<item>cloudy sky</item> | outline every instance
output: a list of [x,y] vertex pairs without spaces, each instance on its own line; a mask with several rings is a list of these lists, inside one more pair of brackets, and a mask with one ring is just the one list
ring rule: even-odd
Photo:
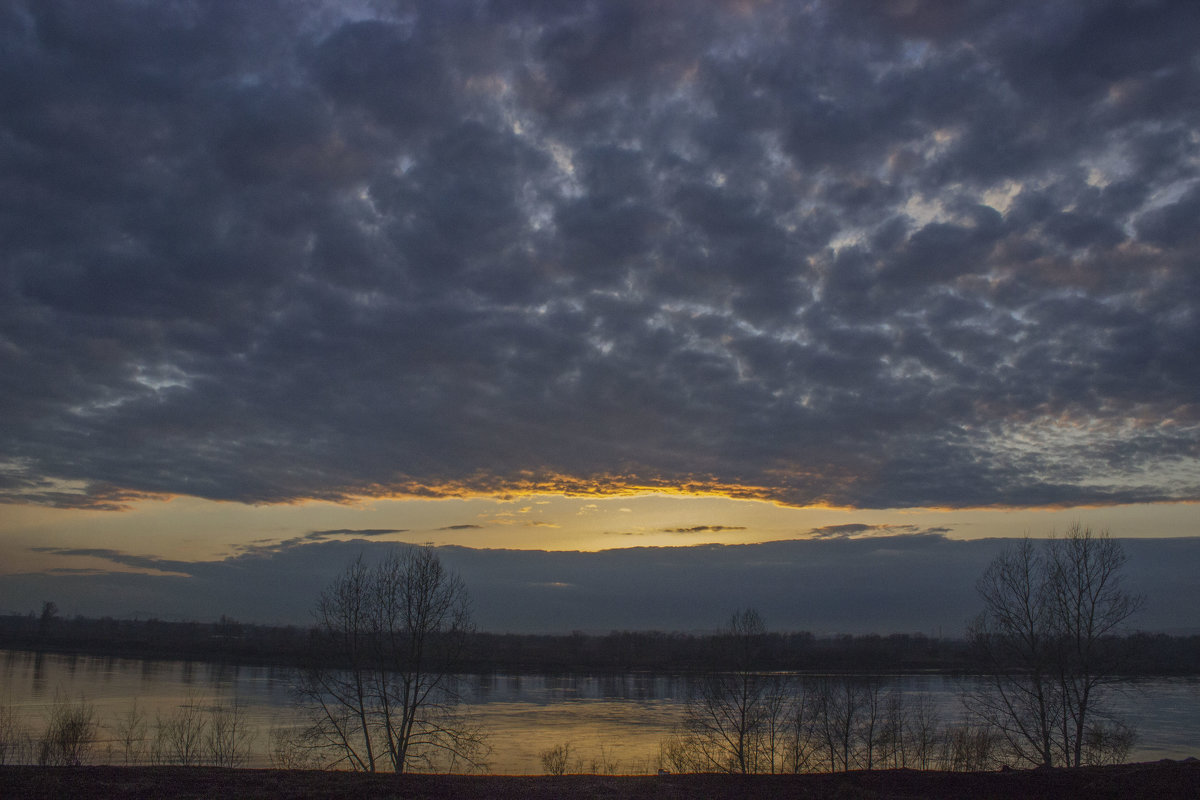
[[129,575],[160,561],[232,560],[265,547],[314,547],[351,539],[558,550],[813,538],[828,530],[958,538],[1048,533],[1078,519],[1126,536],[1196,536],[1200,490],[1200,8],[1195,2],[865,0],[860,3],[481,0],[424,2],[0,1],[0,570],[12,574]]

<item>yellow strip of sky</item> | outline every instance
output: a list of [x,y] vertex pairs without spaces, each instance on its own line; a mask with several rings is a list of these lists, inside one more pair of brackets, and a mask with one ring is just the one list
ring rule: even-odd
[[1049,534],[1077,520],[1121,537],[1200,536],[1200,514],[1195,504],[1183,503],[1064,509],[894,509],[794,508],[763,501],[671,494],[607,497],[524,496],[501,500],[483,497],[436,499],[367,499],[355,504],[309,502],[286,505],[258,506],[184,498],[134,501],[127,511],[68,510],[16,505],[5,506],[0,517],[0,573],[98,565],[30,549],[35,547],[99,548],[182,561],[216,560],[258,545],[270,545],[319,531],[343,531],[333,538],[353,538],[355,531],[396,531],[372,535],[372,539],[491,548],[582,550],[709,543],[736,544],[811,537],[835,526],[865,526],[851,531],[861,536],[936,531],[960,539]]

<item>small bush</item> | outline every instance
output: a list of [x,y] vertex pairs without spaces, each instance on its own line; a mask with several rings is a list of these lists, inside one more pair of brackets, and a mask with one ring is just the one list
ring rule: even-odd
[[599,745],[599,754],[591,757],[587,771],[593,774],[601,775],[613,775],[617,774],[620,768],[620,762],[602,741]]
[[217,706],[210,713],[205,740],[205,748],[208,763],[216,766],[231,767],[240,767],[246,763],[250,755],[253,732],[249,729],[244,707],[235,700],[232,705]]
[[159,715],[156,719],[154,740],[151,747],[151,759],[155,764],[189,766],[202,765],[205,753],[207,722],[203,716],[199,702],[193,699],[181,706],[172,716],[165,719]]
[[315,737],[311,728],[282,727],[272,727],[269,732],[268,754],[272,768],[295,770],[326,769],[330,767],[323,756],[324,749],[320,740]]
[[569,768],[571,755],[571,744],[569,742],[556,745],[541,752],[540,757],[543,767],[547,774],[558,776],[564,775]]
[[33,743],[29,734],[22,726],[15,711],[9,705],[0,705],[0,765],[8,765],[29,763],[32,759],[33,749]]
[[1110,724],[1098,723],[1089,726],[1085,734],[1082,758],[1083,763],[1090,765],[1119,764],[1126,761],[1136,739],[1135,730],[1119,721],[1114,721]]
[[990,728],[963,724],[958,724],[947,728],[943,746],[944,753],[942,759],[945,768],[955,771],[983,771],[995,769],[999,766],[1002,747],[1002,742],[997,732]]
[[140,707],[136,699],[130,707],[117,721],[114,730],[117,744],[122,748],[123,762],[126,766],[139,764],[142,760],[145,752],[148,725],[144,712]]
[[37,764],[44,766],[78,766],[85,763],[95,742],[98,725],[94,707],[82,699],[75,702],[66,701],[56,696],[45,730],[38,742]]

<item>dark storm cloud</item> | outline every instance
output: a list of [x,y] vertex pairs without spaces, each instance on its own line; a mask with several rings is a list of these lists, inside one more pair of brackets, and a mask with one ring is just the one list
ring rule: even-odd
[[935,3],[655,3],[421,2],[352,13],[342,3],[108,3],[6,0],[0,7],[0,497],[65,507],[112,508],[157,493],[265,503],[403,492],[421,496],[656,487],[855,507],[1044,505],[1200,499],[1200,370],[1198,137],[1200,7],[1191,2]]
[[[857,633],[921,632],[960,636],[980,605],[974,584],[987,565],[1011,540],[954,541],[936,533],[799,540],[728,546],[638,547],[586,552],[436,548],[444,563],[462,576],[470,592],[479,628],[486,631],[563,632],[579,629],[601,632],[625,629],[712,630],[736,608],[757,607],[773,630]],[[109,551],[99,555],[116,563],[185,574],[67,573],[61,570],[9,576],[0,585],[0,612],[27,613],[33,599],[53,598],[65,614],[211,619],[223,613],[247,621],[308,623],[319,591],[360,554],[370,564],[400,544],[363,540],[296,543],[268,552],[245,553],[219,561],[178,564]],[[1196,633],[1195,607],[1200,597],[1194,566],[1200,554],[1200,538],[1120,540],[1127,555],[1126,586],[1146,595],[1146,604],[1132,623],[1137,629]]]

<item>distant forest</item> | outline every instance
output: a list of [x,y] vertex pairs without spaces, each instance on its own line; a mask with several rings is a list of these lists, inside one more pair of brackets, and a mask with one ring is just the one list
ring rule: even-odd
[[[0,648],[86,654],[116,657],[188,660],[290,666],[311,665],[314,653],[329,653],[316,629],[294,626],[273,626],[241,623],[225,617],[214,623],[70,617],[26,615],[0,615]],[[691,672],[721,669],[715,635],[642,631],[614,631],[607,634],[573,634],[552,635],[472,632],[468,637],[465,658],[458,665],[463,672],[547,673],[597,671],[628,671]],[[819,637],[807,632],[767,634],[758,667],[764,671],[795,671],[819,673],[875,673],[928,671],[960,673],[974,672],[977,663],[968,641],[908,634]],[[1180,636],[1136,632],[1110,641],[1110,646],[1129,650],[1130,675],[1167,675],[1200,674],[1200,635]]]

